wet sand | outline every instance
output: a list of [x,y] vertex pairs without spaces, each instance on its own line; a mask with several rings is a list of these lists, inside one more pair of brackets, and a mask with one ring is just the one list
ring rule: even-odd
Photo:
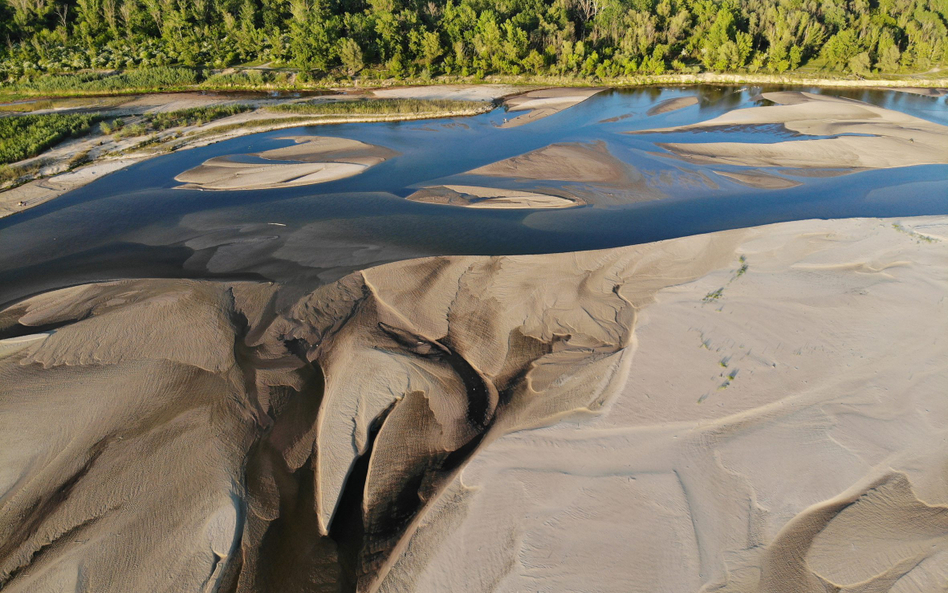
[[658,115],[674,111],[698,104],[698,98],[694,96],[690,96],[686,97],[682,97],[669,99],[658,104],[648,110],[646,115],[651,116]]
[[605,89],[601,88],[584,89],[580,88],[552,88],[532,91],[509,98],[504,102],[510,112],[528,111],[528,113],[514,117],[504,122],[500,128],[510,128],[525,125],[553,115],[578,104]]

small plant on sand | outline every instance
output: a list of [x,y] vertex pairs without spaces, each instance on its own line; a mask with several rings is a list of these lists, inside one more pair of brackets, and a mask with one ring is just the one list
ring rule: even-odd
[[741,265],[736,274],[735,279],[740,277],[748,271],[748,265],[746,261],[746,256],[742,255],[738,258]]
[[714,291],[709,292],[703,297],[702,302],[706,303],[710,303],[714,302],[718,300],[723,296],[723,292],[724,288],[722,287]]
[[919,233],[905,227],[899,223],[893,223],[892,226],[895,230],[915,239],[920,242],[933,243],[938,242],[937,238]]

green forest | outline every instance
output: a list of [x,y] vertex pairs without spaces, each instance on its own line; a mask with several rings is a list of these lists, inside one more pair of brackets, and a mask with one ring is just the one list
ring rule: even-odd
[[275,70],[246,70],[236,75],[217,74],[219,86],[253,86],[294,76],[294,80],[359,77],[363,79],[447,76],[544,75],[607,79],[639,75],[706,72],[783,73],[805,67],[808,71],[867,77],[929,72],[948,63],[948,0],[292,0],[0,0],[0,80],[21,85],[39,84],[45,75],[81,71],[119,70],[131,83],[115,76],[103,79],[90,72],[81,84],[132,87],[136,70],[190,80],[207,76],[201,69],[222,69],[234,66],[267,67]]

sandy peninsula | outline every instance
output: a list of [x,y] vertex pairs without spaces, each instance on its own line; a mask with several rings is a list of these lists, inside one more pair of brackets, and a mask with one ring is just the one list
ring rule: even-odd
[[854,100],[804,92],[785,91],[765,93],[761,96],[777,105],[733,110],[710,120],[680,127],[656,129],[633,133],[654,133],[709,130],[738,126],[781,125],[787,129],[805,136],[827,136],[819,139],[797,139],[771,143],[713,142],[657,143],[676,157],[695,163],[709,165],[719,164],[762,167],[829,168],[869,169],[948,163],[948,152],[945,148],[948,127],[899,112],[885,109]]
[[948,487],[944,482],[948,327],[948,218],[801,221],[601,251],[532,256],[424,258],[359,271],[288,302],[277,284],[178,280],[117,281],[73,287],[31,297],[0,312],[0,586],[7,590],[153,591],[155,583],[170,578],[181,591],[397,591],[650,590],[809,591],[939,590],[948,584]]

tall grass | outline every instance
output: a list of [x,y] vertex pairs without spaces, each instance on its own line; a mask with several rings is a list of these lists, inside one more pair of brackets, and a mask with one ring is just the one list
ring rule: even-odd
[[450,113],[477,113],[489,110],[492,106],[491,103],[476,101],[409,99],[355,99],[353,100],[341,100],[291,103],[272,106],[267,108],[273,111],[318,115],[414,115]]
[[13,87],[16,91],[49,94],[94,93],[113,93],[133,91],[141,91],[175,89],[189,87],[197,84],[201,79],[199,71],[191,68],[154,67],[127,71],[113,74],[87,73],[42,76],[31,81],[19,83]]
[[220,118],[226,117],[251,110],[252,106],[237,104],[226,104],[192,108],[168,112],[153,113],[146,116],[151,128],[158,131],[181,126],[201,125]]
[[67,137],[86,131],[100,116],[92,114],[43,114],[0,118],[0,164],[12,163],[35,156]]

